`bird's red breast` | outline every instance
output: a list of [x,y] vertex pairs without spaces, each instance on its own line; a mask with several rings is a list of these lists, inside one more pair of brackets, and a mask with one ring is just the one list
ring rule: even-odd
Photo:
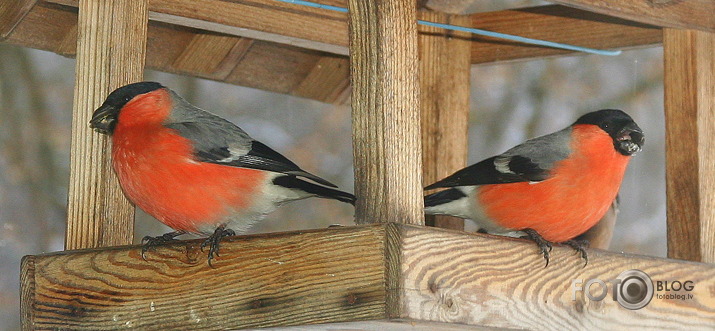
[[167,90],[160,89],[136,97],[125,105],[121,110],[112,139],[113,166],[119,178],[123,190],[129,199],[145,211],[173,229],[196,232],[203,226],[209,225],[214,226],[225,222],[236,211],[251,205],[256,192],[261,186],[266,177],[266,173],[259,170],[234,167],[196,161],[193,156],[193,149],[191,141],[181,136],[177,132],[161,125],[169,115],[173,106],[171,97]]
[[571,146],[572,154],[566,159],[555,163],[549,179],[535,183],[523,182],[506,184],[486,185],[478,187],[477,198],[487,216],[502,227],[518,230],[528,228],[534,229],[548,241],[561,242],[572,239],[595,225],[608,209],[617,194],[630,157],[622,155],[615,150],[612,138],[604,131],[596,125],[579,124],[573,126]]

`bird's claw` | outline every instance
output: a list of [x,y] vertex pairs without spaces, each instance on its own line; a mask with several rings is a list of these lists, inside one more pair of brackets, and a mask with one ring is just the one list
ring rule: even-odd
[[527,235],[524,238],[528,239],[536,243],[540,250],[546,262],[545,267],[548,267],[550,258],[550,253],[553,248],[552,243],[544,239],[539,233],[532,229],[525,229],[521,230]]
[[176,237],[185,233],[184,231],[175,231],[173,232],[166,233],[160,236],[153,237],[151,236],[146,236],[142,238],[142,245],[143,245],[141,253],[142,258],[146,261],[146,252],[153,247],[161,245],[169,242],[176,241],[175,236]]
[[215,255],[216,257],[220,256],[219,253],[220,242],[224,237],[231,236],[235,236],[235,232],[230,229],[225,229],[222,225],[216,229],[214,233],[210,236],[202,243],[200,247],[203,253],[205,247],[209,246],[208,258],[208,262],[209,266],[213,267],[211,263]]
[[585,261],[584,267],[586,267],[588,263],[588,255],[586,249],[587,247],[588,249],[589,244],[588,240],[577,240],[574,239],[563,242],[562,244],[566,245],[572,248],[578,252]]

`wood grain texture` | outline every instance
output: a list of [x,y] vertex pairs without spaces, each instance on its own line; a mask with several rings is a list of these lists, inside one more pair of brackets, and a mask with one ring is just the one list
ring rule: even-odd
[[68,218],[65,247],[70,249],[118,245],[132,243],[134,208],[124,196],[110,164],[108,137],[93,132],[88,124],[94,109],[100,105],[111,90],[128,83],[142,80],[145,59],[147,24],[147,1],[123,0],[106,1],[96,0],[82,0],[79,4],[77,57],[72,129],[70,180],[68,199]]
[[[661,43],[662,37],[661,29],[657,27],[568,7],[557,5],[550,5],[475,14],[471,15],[473,27],[481,29],[526,37],[599,49],[626,49],[635,47],[650,46]],[[472,39],[472,63],[486,63],[573,54],[573,51],[525,44],[475,35]]]
[[16,26],[27,14],[37,2],[37,0],[7,0],[5,1],[0,1],[0,41],[5,39],[13,30]]
[[[423,187],[433,183],[466,166],[468,143],[467,139],[468,133],[470,105],[470,45],[468,33],[448,31],[432,27],[420,26],[418,40],[420,60],[420,90]],[[444,14],[435,12],[422,11],[420,16],[425,20],[443,22],[458,25],[470,25],[470,17]],[[464,220],[456,217],[427,215],[426,222],[431,225],[458,230],[464,230]]]
[[384,226],[368,226],[229,238],[221,243],[220,257],[213,261],[214,268],[207,266],[206,253],[199,250],[200,240],[182,241],[147,252],[147,261],[141,259],[141,250],[138,246],[76,251],[26,257],[23,267],[23,302],[33,302],[23,306],[23,316],[29,316],[26,329],[110,330],[132,328],[147,330],[213,330],[324,323],[385,318],[385,295]]
[[715,38],[715,33],[688,30],[664,29],[664,74],[666,141],[666,176],[668,232],[668,257],[715,263],[715,102]]
[[379,320],[351,322],[335,323],[312,325],[285,327],[268,328],[264,330],[289,331],[459,331],[463,330],[482,331],[490,330],[499,331],[507,331],[503,329],[488,327],[477,327],[473,325],[467,325],[444,323],[428,322],[403,319],[391,319],[389,320]]
[[321,57],[297,87],[293,90],[292,94],[298,96],[322,101],[332,103],[345,103],[350,99],[346,97],[346,92],[350,90],[349,78],[350,70],[349,60],[346,57],[325,55]]
[[[346,14],[265,0],[248,2],[229,2],[220,0],[180,1],[161,0],[150,2],[151,18],[157,21],[232,35],[263,40],[347,56],[347,18]],[[612,48],[616,49],[655,45],[661,42],[662,34],[657,27],[568,7],[556,5],[471,14],[472,22],[466,26],[529,37],[596,48]],[[574,52],[505,41],[498,39],[474,36],[472,46],[472,63],[484,63],[570,54]],[[69,5],[76,4],[76,0],[49,0],[53,2]],[[293,22],[305,22],[297,27]],[[274,21],[262,22],[264,17]],[[332,4],[342,5],[338,2]]]
[[[524,240],[500,238],[478,234],[469,234],[439,229],[401,225],[402,250],[401,255],[405,317],[418,320],[531,330],[599,329],[606,330],[635,329],[678,329],[701,330],[712,329],[715,318],[715,265],[612,253],[598,250],[589,250],[589,264],[584,268],[581,258],[569,247],[554,247],[549,266],[544,269],[544,260],[533,243]],[[591,301],[580,290],[573,301],[572,280],[579,279],[584,284],[591,279],[597,278],[606,281],[615,279],[622,271],[638,269],[648,274],[653,281],[692,280],[695,285],[691,292],[680,291],[676,293],[694,295],[692,300],[670,300],[654,297],[647,306],[639,310],[627,310],[611,299],[611,284],[607,298],[601,301]],[[596,284],[590,291],[594,295],[600,294]]]
[[415,6],[412,0],[390,0],[368,1],[350,0],[349,5],[352,98],[353,148],[355,170],[356,220],[357,224],[392,221],[416,224],[424,224],[422,185],[420,130],[420,106],[418,80],[417,35]]
[[[25,257],[22,264],[21,305],[24,329],[120,329],[130,327],[149,330],[231,329],[374,320],[403,321],[412,325],[439,325],[431,322],[479,326],[483,328],[504,328],[550,330],[577,329],[711,329],[715,314],[715,265],[589,250],[589,265],[584,268],[581,258],[568,247],[554,247],[548,269],[533,243],[521,240],[395,223],[234,237],[222,242],[221,255],[210,268],[206,262],[206,253],[199,250],[200,240],[181,241],[149,251],[147,261],[141,259],[141,247],[129,246],[64,252]],[[590,279],[610,280],[629,269],[643,270],[654,281],[693,281],[693,291],[668,292],[655,290],[657,294],[693,294],[692,299],[682,300],[655,297],[641,310],[627,310],[611,299],[611,289],[604,301],[590,301],[578,290],[573,300],[572,280],[581,280],[583,285]]]
[[[204,24],[207,29],[192,28],[197,24],[185,26],[158,21],[151,21],[148,30],[146,64],[148,68],[172,73],[183,74],[281,93],[285,93],[332,103],[343,103],[349,101],[349,75],[346,69],[348,57],[316,51],[305,45],[293,46],[287,41],[269,42],[242,37],[224,28],[218,23]],[[663,34],[658,29],[562,6],[548,6],[541,9],[530,9],[472,14],[472,21],[479,27],[522,35],[603,48],[626,48],[660,43]],[[8,36],[5,42],[17,45],[42,49],[73,57],[76,52],[77,25],[76,0],[52,0],[52,3],[38,2]],[[573,53],[546,48],[475,38],[472,42],[472,63],[484,63],[569,54]],[[220,46],[204,48],[192,47],[210,40],[216,40]],[[273,60],[281,70],[282,76],[270,70]],[[314,84],[318,78],[325,78],[325,84]],[[293,62],[307,64],[292,67]],[[337,68],[331,73],[324,68]],[[263,60],[253,55],[269,57]],[[342,29],[347,30],[347,24],[343,23]],[[213,15],[205,14],[209,20]],[[211,6],[215,10],[221,7]],[[313,19],[321,18],[314,15]]]
[[556,2],[590,11],[640,22],[664,27],[696,29],[715,32],[715,2],[711,0],[691,0],[687,1],[671,0],[553,0]]

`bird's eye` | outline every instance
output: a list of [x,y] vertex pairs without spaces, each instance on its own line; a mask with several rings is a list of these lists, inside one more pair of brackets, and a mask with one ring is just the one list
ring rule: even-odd
[[604,128],[608,128],[609,126],[606,122],[604,125]]

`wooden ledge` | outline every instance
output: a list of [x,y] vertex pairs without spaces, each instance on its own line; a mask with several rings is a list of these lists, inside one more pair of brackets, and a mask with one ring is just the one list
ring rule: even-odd
[[[262,327],[393,319],[424,323],[440,322],[513,328],[544,329],[568,327],[587,328],[657,327],[662,328],[708,328],[715,319],[715,265],[589,250],[590,259],[587,268],[571,248],[555,247],[548,269],[532,242],[439,229],[389,223],[375,225],[232,237],[221,245],[221,255],[210,268],[199,248],[200,240],[181,241],[149,252],[146,261],[142,259],[140,245],[63,252],[24,257],[22,265],[22,309],[24,329],[116,329],[130,326],[151,329],[212,329]],[[629,268],[647,272],[653,281],[693,281],[693,291],[670,292],[693,296],[686,300],[654,298],[644,309],[627,310],[611,299],[610,284],[607,298],[601,301],[588,300],[580,290],[573,301],[572,281],[598,278],[607,282]],[[591,292],[596,295],[601,291],[597,284]]]

